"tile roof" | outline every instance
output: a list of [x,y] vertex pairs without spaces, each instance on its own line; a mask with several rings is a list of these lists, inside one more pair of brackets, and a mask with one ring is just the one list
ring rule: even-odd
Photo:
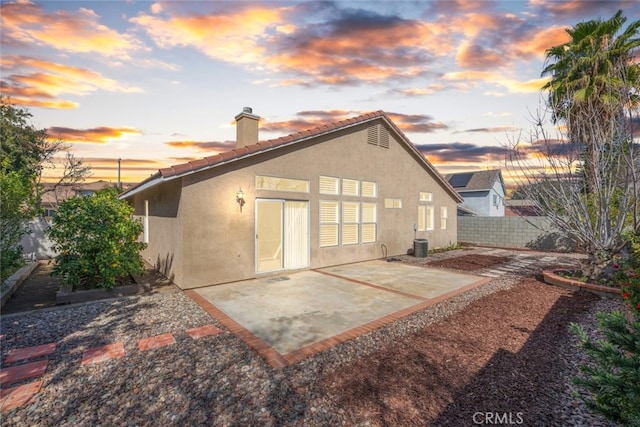
[[160,169],[154,174],[140,183],[121,194],[120,198],[126,198],[138,188],[148,186],[157,180],[168,179],[203,170],[231,161],[236,160],[283,146],[292,144],[338,130],[380,118],[384,119],[389,126],[423,159],[426,165],[450,192],[455,199],[463,200],[454,189],[433,166],[415,147],[406,136],[387,115],[384,111],[380,110],[328,124],[320,125],[314,128],[277,138],[258,142],[258,143],[220,153],[200,159]]

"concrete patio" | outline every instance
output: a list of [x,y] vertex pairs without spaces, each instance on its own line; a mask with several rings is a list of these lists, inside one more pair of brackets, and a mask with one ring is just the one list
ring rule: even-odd
[[192,290],[185,292],[220,322],[254,348],[274,366],[286,365],[372,330],[385,324],[485,283],[490,279],[471,275],[378,260],[268,277]]

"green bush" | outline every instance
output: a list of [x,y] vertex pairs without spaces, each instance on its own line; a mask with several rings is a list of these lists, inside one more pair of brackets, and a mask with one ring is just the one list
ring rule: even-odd
[[140,274],[145,270],[139,252],[147,246],[137,240],[143,229],[141,222],[132,218],[133,208],[125,202],[118,199],[116,188],[110,188],[98,192],[89,197],[73,197],[62,203],[48,232],[55,244],[54,248],[59,254],[52,274],[62,276],[64,283],[76,289],[88,289],[101,287],[112,288],[117,280],[131,274]]
[[611,313],[598,313],[599,329],[604,338],[594,342],[580,325],[572,324],[571,328],[580,338],[582,347],[593,360],[592,364],[584,365],[579,368],[586,375],[573,379],[576,384],[585,387],[593,396],[584,400],[589,407],[610,419],[625,425],[640,426],[640,237],[636,234],[626,235],[629,243],[629,256],[615,263],[613,267],[616,271],[614,277],[620,288],[626,307],[625,312],[615,311]]

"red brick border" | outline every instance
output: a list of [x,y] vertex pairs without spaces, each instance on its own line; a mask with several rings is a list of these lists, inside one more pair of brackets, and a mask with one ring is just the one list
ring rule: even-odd
[[91,348],[84,351],[82,357],[81,366],[91,364],[97,364],[113,359],[123,357],[125,353],[123,342],[119,342],[114,344],[110,344],[98,347]]
[[174,336],[170,333],[167,333],[156,336],[147,338],[139,339],[138,342],[138,347],[140,351],[145,351],[162,347],[172,345],[176,343]]
[[[422,297],[397,291],[394,292],[423,301],[417,304],[387,315],[351,329],[347,331],[301,348],[283,355],[276,350],[263,340],[241,325],[194,290],[185,290],[184,293],[193,300],[210,315],[236,335],[263,357],[272,368],[279,369],[291,365],[305,358],[319,353],[347,341],[367,333],[414,313],[422,310],[465,292],[490,282],[493,278],[482,278],[470,284],[443,294],[431,299],[426,299]],[[329,274],[333,276],[363,285],[393,292],[395,290],[368,283]]]
[[5,359],[5,363],[9,364],[14,362],[42,356],[48,355],[54,352],[56,348],[56,343],[50,343],[46,344],[37,346],[22,348],[15,349],[10,351],[6,360]]
[[622,298],[620,289],[611,287],[582,282],[577,280],[571,279],[555,273],[558,272],[564,271],[568,272],[569,270],[559,268],[552,270],[544,270],[543,272],[544,282],[567,289],[582,290],[613,298]]
[[6,368],[0,370],[0,385],[5,385],[31,378],[38,377],[44,374],[48,365],[48,360],[38,361]]
[[2,412],[6,412],[23,405],[29,402],[35,394],[39,392],[44,381],[40,380],[8,389],[3,389],[0,393],[0,408]]

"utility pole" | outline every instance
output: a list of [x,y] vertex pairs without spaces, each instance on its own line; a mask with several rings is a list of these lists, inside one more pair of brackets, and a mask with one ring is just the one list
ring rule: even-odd
[[122,190],[121,181],[121,158],[119,158],[118,160],[118,164],[117,181],[117,187],[120,192]]

